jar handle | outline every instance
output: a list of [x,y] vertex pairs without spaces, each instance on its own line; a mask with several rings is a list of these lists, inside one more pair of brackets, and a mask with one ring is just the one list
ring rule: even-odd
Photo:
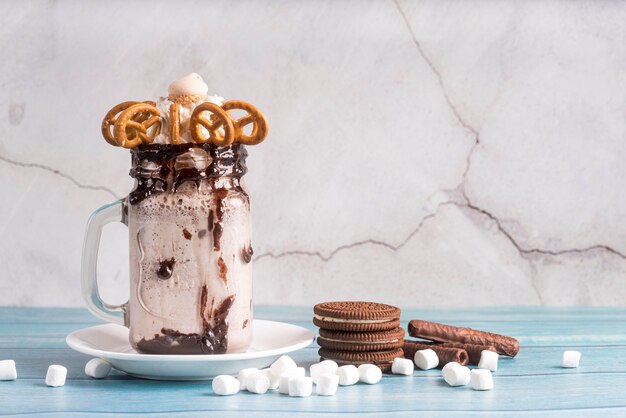
[[124,200],[119,200],[110,204],[101,207],[94,212],[90,217],[88,222],[83,245],[82,260],[82,294],[85,301],[90,312],[97,317],[106,321],[116,323],[122,325],[126,325],[127,321],[127,310],[128,302],[121,305],[114,305],[108,304],[101,299],[98,288],[97,279],[97,262],[102,230],[105,225],[114,222],[120,222],[127,225],[125,213],[125,205]]

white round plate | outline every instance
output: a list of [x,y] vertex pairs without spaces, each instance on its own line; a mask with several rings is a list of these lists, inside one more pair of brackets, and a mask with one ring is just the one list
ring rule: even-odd
[[141,354],[130,346],[128,328],[115,324],[104,324],[75,331],[67,336],[66,341],[71,348],[79,352],[106,360],[116,369],[137,377],[160,380],[205,380],[221,374],[235,374],[243,368],[263,368],[268,366],[281,355],[310,346],[314,339],[314,334],[305,328],[290,324],[272,321],[255,319],[253,324],[254,328],[252,343],[246,352],[242,353],[207,355],[169,355]]

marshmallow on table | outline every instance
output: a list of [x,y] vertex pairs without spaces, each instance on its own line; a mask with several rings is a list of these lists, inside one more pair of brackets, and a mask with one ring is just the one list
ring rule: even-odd
[[270,390],[274,390],[278,389],[279,383],[279,376],[275,375],[269,368],[265,368],[267,369],[262,369],[261,372],[262,373],[268,378],[269,382],[270,382],[269,387]]
[[17,377],[16,365],[14,360],[2,360],[0,363],[0,381],[4,381],[15,380]]
[[492,375],[490,370],[484,369],[473,369],[470,374],[471,378],[471,385],[472,389],[477,390],[489,390],[493,389],[494,385]]
[[297,366],[293,359],[286,355],[283,355],[273,363],[268,369],[276,376],[280,377],[283,373],[288,372],[295,370]]
[[377,366],[372,364],[363,364],[358,367],[359,375],[359,381],[364,383],[371,384],[375,384],[379,382],[382,377],[382,373],[381,369]]
[[256,373],[260,373],[259,369],[255,368],[247,368],[239,371],[237,379],[239,380],[240,384],[240,390],[246,390],[247,388],[246,384],[248,379],[252,374]]
[[296,397],[309,397],[312,393],[312,378],[303,376],[293,376],[289,378],[289,396]]
[[280,394],[289,394],[289,379],[294,376],[305,377],[305,371],[304,367],[297,367],[295,370],[281,374],[279,378],[279,384],[278,389]]
[[316,391],[317,395],[326,396],[331,396],[335,395],[338,387],[339,381],[339,376],[336,374],[324,373],[317,377]]
[[247,377],[246,382],[246,390],[250,392],[258,394],[262,394],[266,393],[270,386],[270,382],[268,378],[264,373],[258,371],[251,374]]
[[338,368],[338,364],[334,361],[330,360],[325,360],[321,362],[314,364],[310,366],[310,375],[314,383],[317,384],[317,380],[319,375],[327,373],[330,374],[335,374]]
[[47,371],[45,382],[48,386],[55,387],[64,386],[67,374],[67,370],[64,366],[58,365],[50,365]]
[[238,393],[240,389],[240,383],[238,379],[232,376],[228,375],[219,375],[214,378],[212,382],[212,388],[214,393],[221,396],[232,395]]
[[562,367],[567,368],[577,368],[579,365],[581,354],[580,352],[576,351],[569,351],[569,350],[563,352],[562,361]]
[[409,359],[399,357],[394,359],[392,365],[392,373],[396,374],[407,375],[412,375],[414,370],[414,362]]
[[338,368],[336,372],[339,378],[339,385],[343,386],[356,384],[359,380],[359,371],[356,366],[352,365],[345,365]]
[[100,379],[104,378],[109,374],[111,369],[111,365],[107,362],[99,358],[94,358],[89,361],[85,366],[85,374],[93,378]]
[[463,366],[457,362],[448,362],[442,369],[442,375],[446,383],[451,386],[462,386],[467,385],[470,381],[470,368]]
[[435,351],[431,349],[426,349],[422,350],[419,350],[415,352],[414,359],[415,365],[419,368],[423,370],[427,370],[435,368],[439,365],[439,360],[437,355]]
[[486,369],[492,371],[492,372],[497,371],[498,365],[498,357],[499,359],[498,353],[488,350],[483,350],[478,364],[478,369]]

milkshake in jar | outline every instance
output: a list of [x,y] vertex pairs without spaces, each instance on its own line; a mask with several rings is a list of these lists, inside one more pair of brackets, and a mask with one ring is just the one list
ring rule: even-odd
[[[252,274],[252,253],[249,197],[243,184],[243,177],[246,173],[246,145],[257,145],[267,136],[267,121],[257,108],[243,101],[226,101],[220,97],[207,95],[207,86],[197,74],[191,74],[169,85],[168,95],[155,102],[125,102],[113,108],[105,117],[102,128],[105,139],[113,145],[131,149],[132,160],[131,176],[136,180],[134,188],[127,198],[99,210],[92,217],[87,231],[83,261],[83,291],[90,310],[103,319],[121,322],[119,312],[123,312],[123,323],[128,326],[131,345],[140,352],[154,354],[217,354],[243,352],[249,347],[253,331]],[[127,304],[117,307],[105,304],[98,296],[95,267],[100,230],[104,223],[117,220],[128,224],[130,249],[130,298]],[[245,125],[253,125],[248,136],[244,131]],[[235,111],[245,115],[237,120]]]

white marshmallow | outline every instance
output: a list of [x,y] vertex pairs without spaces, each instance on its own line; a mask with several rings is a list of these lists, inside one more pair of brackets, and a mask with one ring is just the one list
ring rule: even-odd
[[314,383],[317,384],[317,380],[319,375],[328,373],[329,374],[335,374],[338,368],[338,364],[334,361],[330,360],[324,360],[324,361],[314,364],[310,366],[310,375]]
[[377,366],[372,364],[363,364],[358,367],[359,375],[359,381],[364,383],[371,384],[375,384],[379,382],[382,377],[382,373],[381,369]]
[[331,396],[335,395],[338,387],[339,381],[339,376],[336,374],[325,373],[318,376],[316,387],[316,391],[317,395],[326,396]]
[[247,381],[250,376],[255,373],[260,373],[259,369],[255,368],[247,368],[240,371],[239,371],[237,379],[239,380],[240,386],[240,390],[247,390]]
[[93,378],[100,379],[104,378],[109,374],[111,369],[111,365],[107,362],[99,358],[94,358],[89,361],[85,366],[85,374]]
[[394,358],[392,365],[392,373],[396,374],[407,375],[412,375],[414,371],[414,363],[410,359],[402,358]]
[[312,387],[313,383],[312,378],[303,376],[292,376],[289,380],[289,396],[296,397],[309,397],[312,393]]
[[208,86],[204,82],[201,76],[196,73],[191,73],[171,83],[168,88],[168,94],[173,96],[180,95],[206,95],[208,91]]
[[304,367],[297,367],[296,369],[290,372],[286,372],[282,374],[279,378],[279,385],[278,389],[280,394],[289,394],[289,378],[296,376],[305,377],[305,371]]
[[67,369],[63,366],[59,365],[50,365],[47,371],[45,382],[48,386],[55,387],[59,387],[64,385],[66,380],[67,373]]
[[498,365],[498,357],[499,359],[498,353],[488,350],[481,351],[481,356],[478,365],[478,369],[485,369],[489,370],[493,372],[497,371]]
[[274,390],[278,389],[279,383],[279,376],[277,376],[273,373],[271,371],[269,368],[265,368],[267,369],[262,369],[261,372],[262,373],[267,377],[270,383],[269,386],[269,390]]
[[442,369],[442,375],[446,383],[451,386],[462,386],[467,385],[470,381],[470,369],[456,362],[448,362]]
[[269,368],[274,375],[279,377],[286,372],[294,371],[297,367],[296,362],[287,355],[283,355],[273,363]]
[[425,349],[423,350],[419,350],[415,353],[414,358],[415,365],[419,368],[423,370],[427,370],[432,369],[438,366],[439,362],[438,356],[437,356],[436,352],[431,349]]
[[471,378],[471,385],[472,389],[477,390],[489,390],[493,389],[494,385],[492,375],[490,370],[484,369],[473,369],[470,374]]
[[270,386],[270,382],[267,376],[263,373],[259,371],[260,372],[252,373],[246,380],[246,387],[247,391],[258,394],[262,394],[266,393]]
[[569,351],[569,350],[563,352],[562,361],[562,367],[567,368],[576,368],[579,366],[581,355],[581,353],[577,351]]
[[0,363],[0,381],[4,381],[15,380],[17,377],[16,365],[14,360],[2,360]]
[[212,382],[212,386],[213,392],[217,395],[223,396],[232,395],[238,393],[240,389],[240,383],[238,379],[232,376],[228,375],[219,375],[214,378]]
[[356,384],[359,379],[359,371],[356,366],[352,365],[345,365],[337,368],[336,374],[339,376],[339,385],[345,386],[350,385]]

